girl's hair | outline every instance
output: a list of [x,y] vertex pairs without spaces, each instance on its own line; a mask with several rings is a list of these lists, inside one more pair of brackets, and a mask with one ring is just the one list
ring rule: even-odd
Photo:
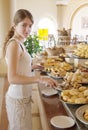
[[[25,9],[21,9],[17,10],[17,12],[15,14],[13,21],[14,24],[16,25],[25,19],[26,17],[30,19],[32,23],[34,23],[32,14],[27,10]],[[8,43],[9,39],[13,37],[14,33],[14,27],[12,26],[7,35],[5,39],[4,46],[3,50],[4,48],[4,52],[5,52],[7,43]]]

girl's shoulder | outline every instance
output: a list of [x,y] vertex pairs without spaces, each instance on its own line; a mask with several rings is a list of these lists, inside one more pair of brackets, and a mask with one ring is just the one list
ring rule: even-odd
[[10,43],[14,43],[13,42],[18,44],[18,42],[15,38],[11,38],[11,40],[10,38],[7,44],[8,46]]
[[11,44],[15,43],[13,44],[19,46],[19,45],[18,41],[14,38],[10,38],[12,39],[9,39],[8,44],[7,42],[6,48]]

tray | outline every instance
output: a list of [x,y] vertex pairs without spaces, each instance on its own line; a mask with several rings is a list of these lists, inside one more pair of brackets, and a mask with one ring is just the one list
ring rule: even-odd
[[88,102],[84,103],[75,103],[67,102],[63,100],[60,94],[59,95],[59,100],[67,104],[74,105],[83,105],[88,104]]
[[55,79],[62,79],[64,78],[59,76],[57,77],[58,76],[54,76],[50,73],[47,73],[47,75]]

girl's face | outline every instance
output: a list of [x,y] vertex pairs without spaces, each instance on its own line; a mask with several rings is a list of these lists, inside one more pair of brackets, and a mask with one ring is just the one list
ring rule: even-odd
[[26,39],[29,35],[32,27],[32,23],[30,19],[26,17],[25,19],[16,25],[15,26],[15,34],[19,36],[24,39],[25,37]]

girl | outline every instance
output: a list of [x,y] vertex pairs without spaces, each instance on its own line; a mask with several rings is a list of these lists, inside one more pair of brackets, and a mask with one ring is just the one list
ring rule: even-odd
[[25,39],[29,36],[32,26],[33,22],[33,18],[31,13],[27,10],[23,9],[19,9],[16,13],[13,20],[13,25],[11,29],[8,34],[4,44],[5,54],[5,58],[7,63],[8,69],[8,80],[10,85],[6,94],[6,106],[9,124],[9,130],[32,130],[31,113],[31,99],[32,83],[43,83],[48,85],[49,86],[53,87],[57,86],[57,82],[50,78],[48,78],[41,76],[31,76],[31,68],[32,70],[31,62],[31,58],[29,54],[27,52],[23,44]]

